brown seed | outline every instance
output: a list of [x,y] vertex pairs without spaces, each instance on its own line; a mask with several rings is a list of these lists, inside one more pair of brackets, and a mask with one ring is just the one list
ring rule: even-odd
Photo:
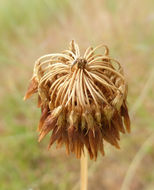
[[[89,47],[82,56],[79,48],[75,41],[71,41],[69,48],[61,53],[55,53],[46,55],[39,58],[36,62],[34,68],[34,73],[25,97],[26,100],[34,93],[38,93],[38,107],[40,107],[42,111],[38,128],[39,132],[39,141],[41,141],[47,134],[51,132],[49,147],[50,148],[55,141],[57,144],[57,149],[65,145],[67,155],[71,152],[76,155],[79,159],[84,152],[84,146],[88,151],[90,158],[96,160],[99,152],[104,156],[104,147],[103,142],[106,141],[117,148],[120,148],[119,144],[120,138],[120,133],[125,133],[125,127],[127,132],[130,132],[130,122],[127,105],[126,106],[127,90],[128,92],[123,70],[119,62],[109,56],[109,48],[105,45],[101,45],[95,48]],[[97,49],[103,47],[102,55],[97,53]]]

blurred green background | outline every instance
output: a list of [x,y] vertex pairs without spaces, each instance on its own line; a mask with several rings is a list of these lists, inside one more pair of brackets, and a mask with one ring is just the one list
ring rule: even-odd
[[67,157],[63,149],[58,150],[54,147],[47,151],[48,137],[40,143],[37,142],[37,124],[39,120],[40,110],[36,108],[36,96],[24,103],[23,97],[33,70],[34,62],[37,58],[45,54],[62,51],[68,45],[70,40],[75,39],[83,51],[90,45],[94,46],[101,43],[105,43],[109,46],[111,55],[115,58],[119,60],[124,68],[126,77],[129,85],[128,104],[132,122],[132,131],[131,135],[125,135],[121,136],[121,150],[119,151],[106,144],[106,157],[100,156],[96,162],[92,161],[89,162],[89,190],[129,190],[154,190],[154,94],[154,0],[148,0],[144,1],[136,0],[80,0],[76,1],[66,0],[1,0],[0,3],[0,109],[0,190],[78,190],[80,173],[79,162],[74,156]]

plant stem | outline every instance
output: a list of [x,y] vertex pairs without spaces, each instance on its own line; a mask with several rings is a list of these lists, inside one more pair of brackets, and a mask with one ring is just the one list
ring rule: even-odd
[[129,187],[134,176],[135,172],[137,168],[141,162],[144,156],[146,155],[148,147],[150,146],[153,141],[154,136],[154,132],[152,133],[151,133],[149,137],[145,141],[136,154],[131,163],[129,166],[128,170],[124,179],[123,182],[121,189],[122,190],[128,190],[131,188]]
[[84,155],[82,152],[81,161],[80,159],[81,171],[80,186],[80,190],[87,190],[87,186],[88,176],[88,157],[87,150],[84,150]]

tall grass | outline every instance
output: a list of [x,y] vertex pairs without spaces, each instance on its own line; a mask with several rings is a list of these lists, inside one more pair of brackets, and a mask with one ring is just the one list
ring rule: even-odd
[[[68,0],[20,0],[22,1],[16,0],[7,1],[2,0],[1,2],[0,0],[0,25],[1,29],[0,38],[1,43],[0,44],[0,54],[2,58],[4,55],[4,53],[8,53],[13,47],[13,43],[18,43],[16,42],[25,43],[29,43],[28,38],[33,36],[37,33],[39,33],[43,32],[46,28],[48,24],[52,24],[55,20],[57,14],[62,14],[62,11],[64,11]],[[10,45],[12,45],[11,49]]]

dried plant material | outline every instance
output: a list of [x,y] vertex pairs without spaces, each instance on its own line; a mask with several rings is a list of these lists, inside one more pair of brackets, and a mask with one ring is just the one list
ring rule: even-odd
[[[120,139],[120,132],[125,134],[125,130],[130,133],[130,121],[126,104],[127,90],[127,85],[123,74],[123,70],[119,62],[109,57],[109,50],[107,46],[101,45],[93,49],[90,47],[87,49],[82,58],[78,45],[72,40],[68,49],[61,53],[50,54],[40,57],[36,62],[34,68],[34,73],[27,92],[24,99],[28,99],[32,94],[37,93],[38,95],[38,106],[41,107],[42,114],[38,128],[39,134],[39,141],[43,139],[49,132],[52,132],[49,145],[49,149],[55,141],[57,144],[57,148],[61,147],[64,143],[68,155],[71,151],[79,158],[80,158],[85,146],[87,148],[90,158],[96,160],[99,150],[104,156],[104,149],[103,144],[104,140],[108,142],[117,148],[120,148],[118,142]],[[104,47],[104,53],[100,55],[96,53],[96,49]]]

